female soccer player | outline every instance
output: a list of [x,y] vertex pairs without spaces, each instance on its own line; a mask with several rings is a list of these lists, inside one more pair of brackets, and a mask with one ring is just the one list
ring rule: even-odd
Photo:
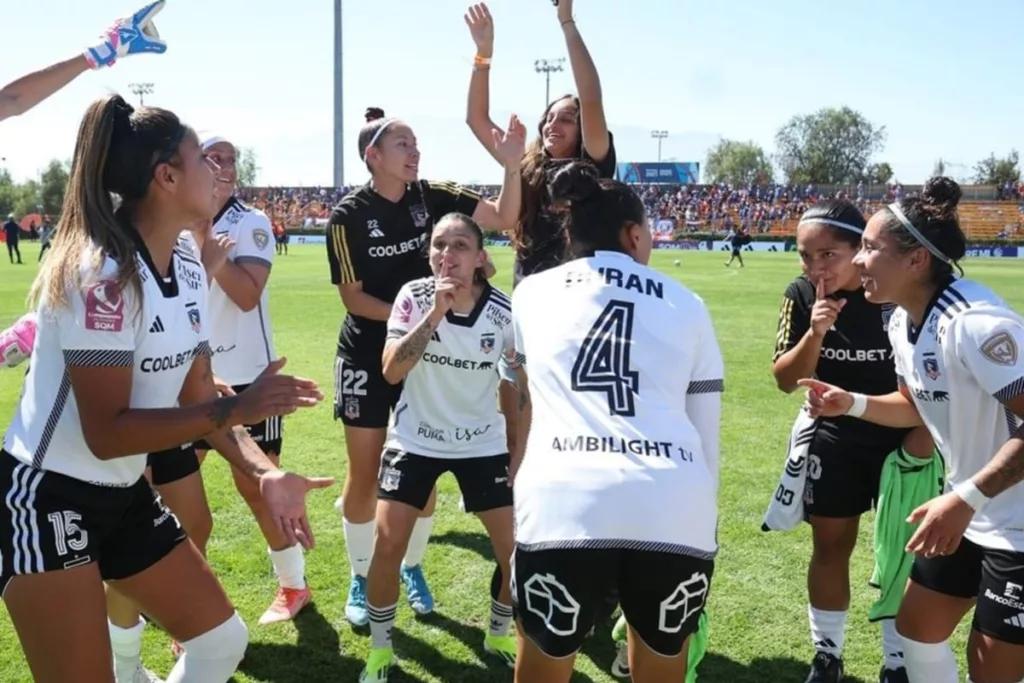
[[[511,231],[516,254],[514,281],[517,285],[523,277],[560,264],[565,258],[566,249],[558,214],[547,191],[548,175],[555,166],[577,159],[585,159],[595,163],[602,178],[611,178],[615,176],[616,159],[612,136],[608,129],[604,111],[600,80],[594,63],[573,18],[573,0],[558,0],[556,14],[564,36],[578,96],[566,95],[549,104],[538,125],[538,138],[530,144],[522,164],[522,209]],[[467,121],[475,136],[500,164],[504,161],[495,154],[492,142],[492,131],[499,130],[489,116],[489,78],[494,46],[494,24],[487,5],[482,3],[470,6],[465,19],[477,48],[468,96]]]
[[573,261],[524,279],[512,294],[516,352],[524,364],[519,373],[522,409],[513,465],[516,530],[512,592],[520,619],[516,683],[563,683],[571,678],[575,656],[609,593],[615,587],[629,626],[629,666],[634,682],[682,681],[687,672],[687,646],[703,611],[713,574],[716,542],[720,406],[724,370],[710,317],[702,301],[683,286],[646,266],[653,245],[642,201],[623,183],[602,178],[587,162],[574,162],[558,172],[550,184],[551,197],[567,206],[566,228]]
[[[538,137],[529,147],[523,162],[521,211],[511,233],[512,243],[516,252],[513,288],[525,277],[560,264],[566,259],[566,247],[558,210],[547,190],[548,175],[559,166],[576,159],[584,159],[595,163],[601,177],[614,178],[616,169],[616,158],[613,137],[607,126],[598,72],[573,17],[573,0],[559,0],[556,4],[556,15],[565,39],[572,72],[578,95],[565,95],[549,104],[538,124]],[[471,5],[464,17],[477,49],[468,93],[467,122],[477,139],[494,155],[490,148],[491,131],[496,128],[490,116],[490,69],[494,47],[494,23],[487,4]],[[514,384],[515,374],[502,360],[501,404],[509,419],[510,449],[514,449],[517,394]],[[620,647],[619,655],[612,666],[613,672],[625,672],[625,648]],[[602,617],[612,615],[617,599],[611,594],[606,602]],[[502,581],[496,569],[494,582]]]
[[[359,152],[371,173],[371,182],[346,196],[332,213],[328,229],[327,250],[332,283],[337,286],[347,313],[340,332],[335,369],[335,418],[343,422],[349,463],[343,493],[339,503],[352,575],[345,616],[355,626],[368,624],[365,584],[374,543],[377,478],[390,414],[402,389],[387,382],[380,371],[386,326],[395,297],[404,283],[431,274],[424,250],[433,223],[441,216],[454,212],[466,214],[486,229],[509,230],[519,214],[519,170],[525,144],[525,129],[514,115],[506,132],[493,131],[492,142],[505,165],[504,187],[496,201],[482,200],[477,193],[450,183],[418,180],[419,153],[411,127],[396,118],[384,118],[381,109],[370,108],[358,141]],[[433,498],[414,528],[401,572],[411,606],[419,614],[429,613],[434,605],[420,566],[428,541],[432,522]]]
[[[247,645],[247,630],[199,552],[186,539],[178,521],[143,478],[146,456],[207,435],[232,463],[256,479],[284,532],[313,544],[303,501],[309,489],[330,486],[331,479],[311,480],[278,471],[234,426],[317,403],[321,397],[315,383],[276,373],[284,363],[277,363],[245,393],[217,399],[209,366],[205,300],[186,286],[193,277],[205,286],[203,269],[180,259],[174,247],[181,227],[213,214],[214,176],[193,132],[168,111],[148,107],[135,111],[118,95],[102,97],[89,107],[80,126],[58,238],[32,289],[32,299],[38,303],[38,329],[23,392],[0,453],[0,477],[8,504],[0,508],[0,589],[36,681],[114,681],[102,581],[137,603],[183,645],[185,653],[169,675],[170,683],[224,683],[234,673]],[[122,204],[115,213],[110,195],[119,195]],[[163,331],[151,330],[159,318]]]
[[166,0],[158,0],[147,5],[133,14],[119,19],[101,35],[101,42],[81,54],[24,76],[0,88],[0,121],[25,113],[63,88],[87,70],[112,66],[118,58],[144,53],[161,54],[166,51],[166,43],[160,39],[154,23],[155,16],[164,8]]
[[[397,606],[400,564],[420,512],[425,508],[438,477],[449,471],[456,477],[466,502],[466,511],[477,514],[490,537],[497,560],[507,576],[513,545],[512,499],[504,418],[497,408],[497,357],[512,350],[511,307],[507,295],[489,285],[482,268],[486,262],[481,228],[464,214],[448,214],[436,222],[429,241],[430,267],[435,275],[406,283],[397,295],[388,322],[382,370],[386,382],[403,390],[392,418],[380,468],[377,513],[377,534],[367,580],[367,597],[373,643],[361,681],[385,682],[394,659],[391,637]],[[484,641],[485,650],[499,655],[512,667],[515,661],[515,641],[508,633],[513,613],[507,584],[491,598],[490,627]]]
[[[213,522],[201,475],[199,459],[193,444],[189,443],[148,455],[146,476],[169,509],[173,512],[196,549],[205,556],[206,545],[212,531]],[[146,624],[134,602],[108,587],[107,594],[107,611],[113,657],[116,683],[149,683],[159,679],[142,666],[141,657],[143,632]],[[228,251],[233,244],[226,236],[214,237],[210,221],[203,221],[190,230],[182,232],[175,248],[176,259],[189,266],[201,265],[208,281],[226,263]],[[163,320],[155,320],[149,331],[157,333],[166,329]],[[172,641],[172,653],[179,658],[183,652],[179,643]],[[184,268],[179,271],[183,277],[193,270]]]
[[[268,216],[258,209],[244,204],[234,196],[237,184],[237,150],[227,137],[206,133],[201,140],[203,150],[219,169],[217,176],[220,205],[213,221],[214,238],[227,236],[234,242],[226,262],[211,279],[209,295],[214,374],[236,393],[241,392],[277,358],[274,346],[267,287],[274,257],[272,230]],[[234,468],[232,472],[237,490],[250,508],[267,542],[270,559],[279,584],[275,598],[259,620],[261,625],[290,620],[311,601],[311,592],[306,582],[304,556],[300,545],[286,539],[274,523],[258,490],[245,474]],[[283,425],[281,416],[272,416],[266,420],[246,426],[253,439],[273,463],[279,462],[283,440]],[[196,445],[201,460],[211,445],[201,440]]]
[[836,417],[846,415],[893,428],[926,425],[949,466],[950,491],[915,509],[907,521],[920,524],[906,548],[917,555],[896,624],[903,641],[907,672],[910,683],[958,683],[956,660],[947,641],[960,621],[974,607],[973,625],[968,644],[969,679],[977,683],[1010,683],[1024,679],[1024,451],[1024,360],[1019,351],[1024,345],[1024,319],[986,286],[953,275],[967,248],[955,209],[962,193],[954,181],[941,177],[929,179],[921,196],[907,197],[877,212],[868,223],[856,261],[869,302],[897,304],[889,325],[899,389],[883,395],[867,396],[809,378],[799,383],[808,388],[807,407],[812,416]]
[[[838,683],[843,677],[842,654],[850,595],[849,563],[857,540],[860,518],[878,498],[881,474],[886,458],[906,440],[906,450],[927,462],[934,446],[924,429],[908,438],[909,429],[881,427],[844,417],[812,419],[802,410],[792,429],[791,452],[784,477],[765,520],[764,529],[788,529],[805,520],[811,525],[813,549],[808,569],[809,616],[812,644],[816,651],[806,683]],[[797,389],[799,380],[812,377],[872,394],[886,393],[897,388],[886,325],[893,308],[867,300],[854,262],[866,221],[856,206],[838,199],[817,204],[804,213],[797,227],[797,247],[803,273],[786,288],[782,305],[772,371],[779,388],[789,394]],[[885,662],[879,682],[894,683],[906,680],[902,662],[902,648],[891,618],[883,622],[883,651]]]

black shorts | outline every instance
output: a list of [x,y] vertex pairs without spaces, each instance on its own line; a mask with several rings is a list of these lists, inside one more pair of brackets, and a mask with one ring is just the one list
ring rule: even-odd
[[387,428],[391,413],[401,396],[402,384],[392,385],[383,378],[380,355],[374,361],[353,362],[336,356],[334,373],[335,387],[334,418],[341,420],[346,426],[376,429]]
[[509,454],[469,458],[437,458],[418,455],[386,448],[382,456],[378,482],[379,486],[378,498],[404,503],[420,510],[424,509],[437,480],[446,472],[451,472],[457,480],[464,500],[466,512],[479,513],[513,505],[513,490],[508,484],[510,458]]
[[[279,416],[273,416],[265,420],[254,424],[244,425],[245,429],[253,440],[260,448],[264,454],[279,456],[283,445],[283,418]],[[194,443],[195,450],[202,451],[214,449],[207,441],[201,439]],[[248,388],[249,384],[231,386],[236,395]]]
[[1024,645],[1024,552],[997,550],[983,547],[964,538],[955,552],[951,555],[931,558],[915,557],[910,577],[913,582],[924,587],[949,596],[977,600],[972,626],[974,630],[998,640],[1017,645]]
[[116,580],[130,577],[154,565],[186,538],[186,532],[144,477],[130,487],[109,487],[92,484],[57,473],[37,469],[22,463],[6,452],[0,450],[0,490],[5,492],[5,505],[0,505],[0,593],[14,576],[69,569],[98,561],[100,574],[104,580]]
[[686,639],[698,630],[700,616],[705,607],[714,570],[714,560],[650,550],[557,548],[531,550],[517,545],[513,558],[512,597],[523,633],[545,654],[553,658],[568,657],[579,651],[612,592],[616,590],[625,618],[647,646],[664,657],[678,656]]
[[150,476],[151,481],[154,486],[160,486],[173,483],[184,479],[201,470],[195,447],[191,443],[180,447],[148,454],[147,463],[151,471]]
[[878,497],[882,471],[887,457],[895,450],[901,446],[904,435],[898,433],[890,439],[868,446],[849,442],[829,443],[820,445],[812,444],[807,466],[807,476],[803,499],[805,514],[831,518],[847,518],[856,517],[872,509]]

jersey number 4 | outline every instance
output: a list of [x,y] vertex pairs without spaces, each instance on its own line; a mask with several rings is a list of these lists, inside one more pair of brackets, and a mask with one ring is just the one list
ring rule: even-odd
[[631,368],[630,358],[634,318],[634,304],[628,301],[612,300],[605,307],[583,341],[573,367],[571,376],[572,390],[579,392],[600,392],[606,395],[610,414],[614,416],[630,417],[635,414],[635,398],[639,388],[639,373]]

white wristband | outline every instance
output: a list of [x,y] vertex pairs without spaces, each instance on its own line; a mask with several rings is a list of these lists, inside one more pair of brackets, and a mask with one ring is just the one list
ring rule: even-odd
[[991,499],[982,493],[971,479],[969,479],[953,487],[953,492],[955,493],[976,512],[980,512]]
[[851,393],[851,395],[853,402],[850,408],[846,413],[846,415],[856,418],[862,417],[866,411],[867,407],[867,396],[860,393]]

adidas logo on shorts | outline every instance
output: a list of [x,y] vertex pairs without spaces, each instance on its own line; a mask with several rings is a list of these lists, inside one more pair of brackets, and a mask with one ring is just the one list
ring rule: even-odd
[[371,237],[376,238],[380,238],[384,237],[384,233],[378,228],[373,228],[369,233]]

